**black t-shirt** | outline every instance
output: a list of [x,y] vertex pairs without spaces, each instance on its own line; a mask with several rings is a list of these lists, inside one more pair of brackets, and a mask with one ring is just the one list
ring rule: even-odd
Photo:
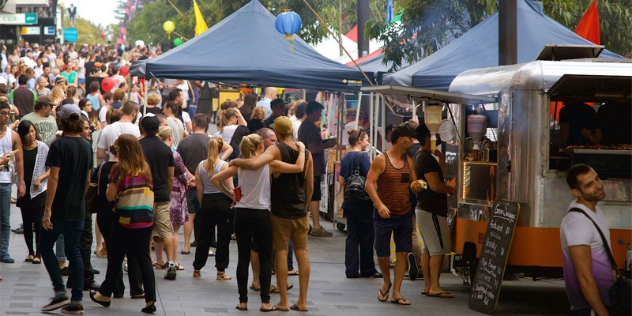
[[19,118],[21,118],[27,114],[33,112],[33,108],[35,101],[35,96],[34,92],[25,87],[19,87],[12,92],[13,99],[13,103],[19,111]]
[[197,168],[200,162],[208,158],[208,145],[210,138],[206,134],[198,133],[193,133],[188,136],[182,139],[179,144],[177,148],[178,153],[182,156],[183,162],[191,174],[195,174]]
[[603,140],[600,144],[607,145],[613,145],[632,144],[632,132],[631,128],[632,124],[632,103],[628,102],[623,102],[619,103],[606,103],[599,108],[597,115],[597,128],[601,129]]
[[579,104],[573,103],[566,105],[560,110],[559,119],[560,125],[565,123],[569,125],[569,137],[565,144],[566,146],[579,145],[590,145],[589,141],[581,135],[581,130],[585,128],[592,131],[595,127],[597,122],[597,114],[593,108],[588,105],[583,103]]
[[[315,124],[308,122],[303,122],[299,128],[298,135],[298,139],[305,144],[306,148],[311,144],[320,145],[323,143],[322,139],[320,135],[320,130]],[[324,152],[319,153],[312,153],[313,165],[313,172],[315,177],[321,175],[325,173],[325,163]]]
[[270,116],[264,120],[263,121],[263,122],[265,126],[265,127],[273,129],[272,128],[272,126],[274,122],[275,118],[274,118],[271,116]]
[[95,62],[93,61],[89,61],[84,64],[85,72],[86,77],[90,77],[92,73],[92,71],[94,67]]
[[[146,109],[146,113],[161,114],[161,109],[157,107],[147,107]],[[141,106],[140,109],[139,113],[144,115],[145,113],[145,106]]]
[[233,159],[239,158],[241,156],[240,149],[240,145],[243,138],[244,137],[250,134],[250,130],[247,127],[243,126],[238,126],[233,135],[231,139],[230,146],[232,147],[233,151],[229,157],[228,160],[229,161]]
[[175,167],[173,153],[170,147],[163,142],[156,136],[146,137],[139,141],[141,145],[143,152],[152,172],[154,192],[154,202],[163,202],[170,201],[170,191],[167,182],[167,172],[169,167]]
[[[110,162],[105,162],[93,170],[91,178],[91,183],[98,183],[98,205],[97,214],[107,212],[113,212],[115,201],[108,201],[106,196],[107,188],[109,183],[110,175],[112,167],[117,163],[113,161],[108,161]],[[101,168],[101,172],[99,176],[99,168]]]
[[52,207],[52,214],[51,219],[71,221],[83,221],[85,218],[85,198],[86,182],[89,170],[93,169],[93,153],[91,145],[81,137],[63,137],[52,142],[47,158],[46,165],[50,167],[59,167],[59,180]]
[[[417,207],[425,211],[441,216],[447,216],[447,193],[437,193],[431,190],[429,186],[417,194]],[[443,172],[440,165],[434,157],[430,153],[425,150],[420,150],[414,155],[415,171],[418,178],[427,182],[425,175],[432,172],[438,172],[440,182],[444,182]]]

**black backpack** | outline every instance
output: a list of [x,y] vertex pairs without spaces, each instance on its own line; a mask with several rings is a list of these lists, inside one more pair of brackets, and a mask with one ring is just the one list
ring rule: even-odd
[[365,188],[366,180],[364,176],[360,175],[360,161],[363,154],[361,151],[356,157],[355,162],[355,167],[346,181],[346,185],[345,194],[349,199],[354,200],[364,200],[362,201],[371,200]]

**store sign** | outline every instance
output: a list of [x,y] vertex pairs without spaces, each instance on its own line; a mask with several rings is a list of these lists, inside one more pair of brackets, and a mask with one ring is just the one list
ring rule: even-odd
[[76,28],[68,28],[64,29],[64,35],[63,37],[65,41],[72,42],[77,42],[78,39],[77,30]]
[[40,35],[40,28],[39,26],[37,27],[22,27],[21,34],[24,35]]
[[55,27],[53,26],[47,26],[43,27],[43,34],[46,35],[55,35],[56,33]]
[[37,14],[0,14],[0,25],[17,25],[32,24],[36,24],[37,22]]

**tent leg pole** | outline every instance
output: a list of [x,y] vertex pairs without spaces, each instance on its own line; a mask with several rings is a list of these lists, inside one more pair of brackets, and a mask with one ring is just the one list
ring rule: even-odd
[[374,140],[374,158],[377,154],[377,137],[378,133],[377,132],[379,125],[379,119],[380,103],[379,94],[376,93],[374,96],[375,98],[374,103],[375,107],[374,111],[374,115],[373,122],[374,120],[374,125],[372,128],[372,132],[373,136],[372,137]]
[[382,147],[382,151],[385,151],[383,150],[386,143],[385,132],[386,127],[385,122],[386,121],[385,118],[386,113],[385,96],[383,95],[381,95],[382,106],[381,107],[381,129],[382,127],[381,133]]
[[147,115],[146,114],[147,108],[147,102],[148,94],[147,96],[148,90],[148,82],[147,78],[145,78],[144,85],[144,101],[143,116]]
[[355,124],[354,128],[357,129],[358,127],[359,118],[361,109],[362,96],[362,92],[359,92],[358,102],[357,107],[356,113]]
[[[370,94],[369,115],[369,119],[370,127],[371,131],[374,131],[373,110],[374,102],[373,93]],[[375,143],[375,139],[371,136],[373,135],[369,135],[370,139],[370,143],[371,147],[370,152],[370,156],[371,160],[373,160],[375,156],[375,149],[374,145]]]

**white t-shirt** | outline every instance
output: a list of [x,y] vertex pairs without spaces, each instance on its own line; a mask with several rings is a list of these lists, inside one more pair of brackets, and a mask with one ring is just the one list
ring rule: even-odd
[[107,111],[109,110],[109,106],[103,106],[99,111],[99,122],[105,122],[107,127],[106,119]]
[[342,136],[342,143],[340,144],[347,146],[349,145],[349,138],[348,131],[354,128],[355,126],[355,121],[353,121],[348,123],[343,127]]
[[230,143],[234,134],[236,130],[239,125],[232,125],[223,127],[221,135],[222,139],[225,143]]
[[[138,126],[132,123],[128,122],[121,122],[119,121],[105,127],[102,131],[99,138],[97,148],[105,149],[109,154],[109,148],[114,142],[121,134],[130,134],[136,137],[140,137],[140,132]],[[110,154],[110,160],[114,158],[114,156]]]
[[184,79],[183,83],[177,86],[176,87],[180,89],[182,91],[182,95],[184,99],[185,100],[189,101],[189,96],[188,89],[189,91],[188,81]]
[[298,140],[298,131],[300,127],[302,122],[297,120],[296,120],[292,122],[293,127],[293,131],[294,139],[297,140]]
[[78,52],[76,51],[72,51],[68,53],[70,54],[68,55],[72,58],[70,59],[77,59],[78,57]]
[[85,77],[85,60],[84,58],[80,58],[78,64],[79,69],[77,72],[77,77],[80,78],[84,79]]
[[[560,226],[560,238],[563,254],[563,270],[566,287],[567,295],[572,308],[575,309],[590,308],[582,293],[569,250],[571,246],[587,245],[591,247],[592,269],[592,274],[595,279],[602,301],[606,306],[610,305],[608,291],[614,282],[614,278],[612,268],[605,248],[599,233],[592,222],[584,214],[577,212],[568,212],[564,217]],[[602,211],[598,206],[595,213],[582,204],[573,201],[568,209],[577,208],[582,209],[598,226],[604,235],[610,248],[610,233]]]

